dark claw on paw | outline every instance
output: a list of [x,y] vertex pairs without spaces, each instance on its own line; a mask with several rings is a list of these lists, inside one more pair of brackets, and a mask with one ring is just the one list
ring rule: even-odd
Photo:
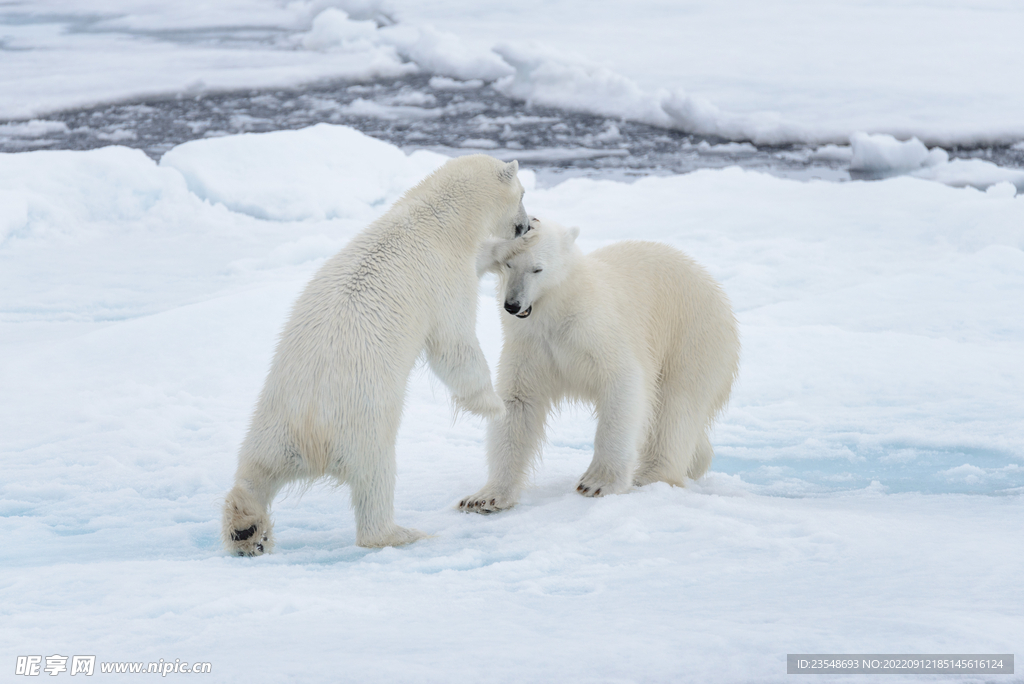
[[583,490],[583,485],[581,484],[579,484],[577,488],[577,491],[582,492]]
[[255,524],[244,530],[234,530],[231,535],[232,541],[241,541],[246,540],[253,536],[257,529],[257,525]]
[[265,552],[264,551],[264,548],[262,543],[258,543],[256,546],[257,550],[261,553]]
[[495,499],[491,499],[490,501],[490,505],[495,505]]
[[600,495],[601,491],[601,488],[597,488],[594,493],[596,497],[597,496]]

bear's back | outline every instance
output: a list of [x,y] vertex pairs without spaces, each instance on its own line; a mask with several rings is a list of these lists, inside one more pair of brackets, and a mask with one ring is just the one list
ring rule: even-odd
[[686,353],[696,346],[712,345],[731,355],[738,352],[736,323],[727,296],[711,275],[700,265],[681,251],[669,245],[644,241],[624,241],[603,247],[585,256],[598,273],[605,296],[613,302],[622,326],[644,331],[646,344],[655,355],[663,358]]

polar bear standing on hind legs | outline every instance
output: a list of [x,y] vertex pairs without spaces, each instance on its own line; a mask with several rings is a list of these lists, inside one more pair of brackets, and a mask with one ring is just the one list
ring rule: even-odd
[[224,503],[222,537],[229,550],[242,556],[271,552],[274,542],[268,507],[285,484],[328,476],[350,485],[359,546],[376,547],[409,543],[426,536],[421,532],[394,524],[393,496],[396,477],[395,445],[409,374],[423,351],[433,370],[450,389],[457,407],[485,417],[497,417],[505,408],[492,387],[489,370],[475,334],[478,281],[478,254],[484,245],[498,255],[500,243],[525,233],[528,225],[515,161],[507,164],[481,154],[451,160],[411,190],[381,217],[324,264],[300,296],[283,331],[239,456],[235,482]]
[[593,403],[598,419],[592,463],[580,479],[576,490],[586,496],[603,496],[658,481],[681,485],[706,473],[714,453],[706,432],[728,400],[737,371],[740,347],[736,322],[726,295],[704,269],[675,248],[657,243],[630,241],[609,245],[584,256],[574,243],[579,231],[533,219],[522,250],[493,265],[499,273],[499,303],[509,315],[502,316],[504,343],[498,368],[498,392],[505,404],[505,414],[490,421],[487,437],[488,481],[483,489],[459,502],[462,510],[485,513],[510,508],[517,503],[529,469],[541,449],[546,419],[552,407],[565,398]]

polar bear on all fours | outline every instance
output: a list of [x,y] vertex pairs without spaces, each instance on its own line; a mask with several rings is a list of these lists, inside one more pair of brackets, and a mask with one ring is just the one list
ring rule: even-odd
[[533,218],[522,251],[493,265],[499,275],[498,300],[507,315],[502,316],[504,344],[499,363],[497,389],[505,404],[505,414],[491,421],[487,433],[488,482],[483,489],[459,502],[462,510],[488,513],[514,506],[543,441],[546,417],[557,403],[566,399],[593,403],[598,420],[592,462],[578,482],[577,491],[586,496],[603,496],[658,481],[681,485],[706,473],[714,453],[707,432],[727,402],[738,367],[740,345],[735,318],[725,293],[704,269],[674,247],[650,242],[628,241],[607,246],[584,256],[574,242],[580,231]]
[[249,429],[240,450],[235,483],[224,502],[222,536],[227,549],[239,555],[257,555],[271,551],[274,542],[268,507],[284,484],[327,476],[350,485],[359,545],[373,547],[409,543],[426,535],[394,524],[393,498],[396,476],[395,444],[409,375],[421,353],[451,391],[457,407],[490,418],[501,414],[504,406],[492,387],[490,373],[475,333],[478,281],[478,254],[484,244],[490,253],[528,230],[516,162],[506,164],[481,154],[451,160],[407,193],[393,207],[324,264],[300,296],[283,331]]

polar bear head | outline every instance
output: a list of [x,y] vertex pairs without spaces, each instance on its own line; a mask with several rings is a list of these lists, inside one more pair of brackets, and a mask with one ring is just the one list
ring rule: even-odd
[[481,240],[490,237],[509,239],[521,236],[528,230],[529,222],[522,201],[525,191],[518,177],[518,161],[506,163],[486,155],[477,154],[451,159],[406,194],[409,199],[419,199],[433,206],[436,212],[454,214],[459,225],[472,226],[477,232],[476,239]]
[[503,309],[519,318],[526,318],[531,314],[534,305],[542,301],[545,295],[563,282],[569,272],[572,260],[581,255],[575,243],[580,228],[566,228],[556,223],[531,217],[528,231],[522,240],[514,241],[522,245],[517,249],[510,250],[497,267],[499,278],[499,295],[502,299]]

